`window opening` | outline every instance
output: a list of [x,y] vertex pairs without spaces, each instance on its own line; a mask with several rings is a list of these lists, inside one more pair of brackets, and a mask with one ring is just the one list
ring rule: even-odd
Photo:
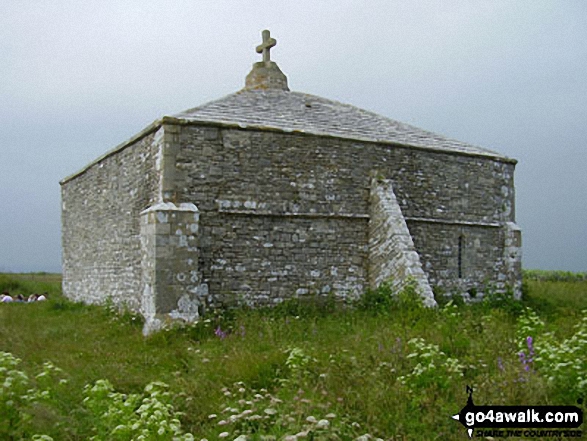
[[463,244],[463,236],[461,235],[458,240],[458,278],[462,278],[462,264]]

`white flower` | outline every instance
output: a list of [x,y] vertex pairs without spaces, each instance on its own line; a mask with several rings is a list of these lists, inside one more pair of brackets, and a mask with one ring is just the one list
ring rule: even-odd
[[329,419],[336,418],[336,414],[332,413],[330,413],[326,415],[326,418],[331,418]]
[[317,421],[317,419],[313,416],[308,416],[306,419],[307,422],[312,423],[316,423]]
[[225,438],[229,436],[229,432],[223,432],[218,435],[220,439],[221,438]]
[[316,427],[319,429],[326,429],[329,427],[330,423],[329,421],[325,419],[322,419],[317,422]]
[[210,419],[218,418],[217,417],[217,415],[215,414],[211,414],[207,417]]
[[268,415],[274,415],[278,412],[274,409],[272,408],[268,408],[263,411]]

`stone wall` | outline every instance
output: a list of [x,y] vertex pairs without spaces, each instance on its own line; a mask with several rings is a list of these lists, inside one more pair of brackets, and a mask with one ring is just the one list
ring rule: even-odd
[[156,169],[156,159],[158,152],[155,140],[155,134],[151,133],[129,146],[97,162],[73,178],[62,181],[63,290],[67,297],[92,303],[102,302],[109,297],[115,302],[127,304],[134,309],[139,310],[142,290],[140,228],[140,213],[155,202],[158,196],[158,182]]
[[419,252],[423,268],[428,275],[431,286],[441,292],[480,293],[485,291],[488,285],[497,288],[504,289],[506,280],[506,270],[503,259],[504,245],[504,233],[503,228],[496,226],[479,226],[460,224],[451,224],[414,221],[408,221],[408,226],[413,236],[415,245]]
[[[332,292],[342,297],[359,295],[368,285],[368,220],[370,216],[370,184],[373,176],[391,180],[399,206],[413,235],[416,250],[423,255],[422,262],[432,285],[439,285],[449,290],[480,289],[485,282],[502,280],[505,270],[503,224],[514,219],[513,163],[493,159],[300,134],[191,125],[182,127],[178,137],[176,190],[179,200],[196,203],[201,212],[202,256],[201,261],[204,280],[210,285],[210,302],[232,303],[273,302],[297,295]],[[460,265],[468,265],[467,270],[456,283],[452,283],[458,263],[447,255],[458,253],[458,242],[442,235],[455,228],[471,228],[471,245],[464,243],[466,255]],[[471,251],[478,242],[483,248],[475,253]]]
[[[209,306],[274,303],[293,297],[336,295],[340,298],[355,298],[363,293],[376,273],[382,274],[389,249],[370,249],[379,256],[377,265],[369,257],[370,220],[378,211],[373,212],[373,179],[388,183],[394,197],[394,210],[403,216],[429,285],[457,292],[481,290],[487,282],[504,285],[519,283],[519,231],[514,222],[513,162],[478,156],[466,156],[444,152],[268,130],[248,130],[208,125],[177,124],[167,120],[63,182],[64,291],[69,297],[95,303],[108,297],[151,315],[161,313],[193,317]],[[186,248],[182,249],[181,236],[186,236]],[[196,271],[196,281],[191,281],[191,271]],[[189,231],[197,223],[197,232]]]

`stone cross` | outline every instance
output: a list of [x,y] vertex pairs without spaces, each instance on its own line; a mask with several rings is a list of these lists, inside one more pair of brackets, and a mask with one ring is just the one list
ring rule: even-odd
[[256,53],[263,53],[263,61],[267,63],[270,62],[270,49],[276,45],[276,41],[274,38],[270,38],[270,30],[263,30],[262,33],[263,43],[256,47]]

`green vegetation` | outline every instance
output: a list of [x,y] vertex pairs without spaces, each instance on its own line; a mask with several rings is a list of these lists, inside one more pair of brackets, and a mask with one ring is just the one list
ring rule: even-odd
[[469,306],[451,302],[435,310],[420,308],[409,288],[393,301],[388,286],[369,293],[353,308],[339,306],[330,299],[319,304],[290,301],[271,310],[237,311],[208,318],[190,326],[162,331],[148,338],[141,337],[142,319],[130,313],[114,311],[112,307],[86,306],[62,298],[57,275],[0,275],[0,289],[25,295],[48,291],[49,301],[30,304],[0,304],[0,439],[73,440],[95,440],[283,439],[350,440],[364,435],[399,440],[468,439],[462,426],[449,418],[466,404],[466,385],[473,386],[476,404],[551,404],[574,405],[587,395],[587,311],[587,282],[578,276],[563,279],[526,277],[522,304],[490,299]]

